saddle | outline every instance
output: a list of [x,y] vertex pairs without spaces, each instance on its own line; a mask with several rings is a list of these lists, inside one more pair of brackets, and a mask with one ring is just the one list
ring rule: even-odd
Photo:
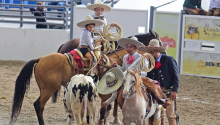
[[[84,64],[85,65],[84,70],[88,70],[92,67],[89,67],[89,64],[90,60],[88,58],[84,57],[80,50],[76,49],[74,49],[78,55],[82,60]],[[102,55],[104,57],[103,60],[106,66],[110,66],[110,61],[108,57],[104,54],[101,54],[101,52],[97,50],[96,50],[94,50],[94,53],[97,59],[98,62],[98,58],[99,60]],[[98,49],[100,47],[96,48]]]

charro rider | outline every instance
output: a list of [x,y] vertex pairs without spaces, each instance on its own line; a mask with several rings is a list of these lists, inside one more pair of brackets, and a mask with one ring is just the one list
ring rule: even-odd
[[[90,16],[94,17],[92,18],[95,19],[99,19],[103,20],[104,24],[100,26],[95,28],[97,30],[101,33],[103,33],[103,29],[107,24],[107,22],[106,17],[105,19],[103,15],[102,17],[103,12],[110,12],[112,8],[109,6],[104,4],[99,0],[97,0],[95,3],[88,6],[87,5],[87,9],[94,11],[95,11],[95,14]],[[117,26],[116,25],[118,24],[112,23],[110,28],[109,29],[110,31],[111,27]],[[100,35],[96,33],[95,33],[95,35]]]
[[[100,39],[100,36],[94,36],[93,38],[92,33],[94,31],[94,27],[97,27],[103,25],[103,21],[94,19],[90,16],[87,16],[85,20],[86,21],[82,21],[78,23],[77,22],[77,26],[81,28],[85,28],[82,33],[80,39],[79,47],[82,54],[90,60],[90,67],[93,67],[95,64],[97,60],[93,51],[95,49],[93,45],[93,40],[97,40]],[[94,66],[94,70],[91,70],[91,74],[93,74],[97,73],[97,70]],[[101,38],[103,39],[102,36]]]
[[[153,79],[159,81],[163,91],[169,99],[169,100],[171,103],[172,104],[168,107],[167,108],[166,112],[169,123],[169,125],[174,125],[179,124],[179,117],[176,111],[176,94],[178,90],[179,84],[179,73],[178,69],[177,64],[174,58],[170,56],[162,54],[160,52],[165,50],[169,47],[167,46],[162,46],[162,48],[159,44],[159,41],[155,39],[152,39],[147,47],[141,47],[137,50],[150,53],[154,58],[156,62],[155,61],[155,65],[154,69],[149,72],[147,76],[151,79]],[[164,122],[164,118],[160,121]]]

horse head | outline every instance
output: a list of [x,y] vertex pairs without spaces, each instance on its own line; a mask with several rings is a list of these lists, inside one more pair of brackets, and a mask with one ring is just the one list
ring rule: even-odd
[[139,72],[136,68],[134,71],[129,70],[131,69],[129,67],[127,70],[127,73],[124,79],[123,80],[123,85],[124,87],[122,97],[125,98],[132,98],[137,92],[141,97],[143,96],[141,90],[142,81],[140,75],[139,77]]

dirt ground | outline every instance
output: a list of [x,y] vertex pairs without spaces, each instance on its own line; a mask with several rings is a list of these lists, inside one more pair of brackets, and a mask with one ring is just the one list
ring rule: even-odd
[[[220,79],[214,79],[206,78],[191,76],[184,75],[180,75],[180,81],[177,102],[177,109],[179,114],[180,120],[180,125],[220,125]],[[17,61],[0,61],[0,125],[7,125],[9,122],[11,111],[12,101],[14,92],[15,82],[18,75],[21,69],[25,64],[25,62]],[[24,99],[21,111],[17,121],[15,125],[38,125],[37,117],[33,105],[34,101],[38,98],[39,94],[39,90],[36,83],[34,78],[32,78],[31,81],[30,89],[27,95]],[[63,86],[57,103],[53,104],[51,100],[48,101],[45,108],[44,115],[45,125],[61,125],[66,124],[67,115],[64,109],[64,106],[62,101],[63,95]],[[96,118],[98,121],[99,114],[100,100],[99,98],[97,102],[96,114]],[[120,109],[118,110],[120,119],[122,119],[122,114]],[[112,112],[109,119],[111,124],[113,121]]]

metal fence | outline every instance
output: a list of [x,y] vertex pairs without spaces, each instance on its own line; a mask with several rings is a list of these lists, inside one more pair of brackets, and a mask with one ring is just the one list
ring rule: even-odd
[[[64,28],[62,29],[67,29],[68,27],[68,10],[70,5],[68,5],[68,0],[63,1],[59,0],[58,1],[38,0],[24,0],[27,1],[33,1],[50,2],[64,2],[64,5],[59,6],[55,5],[29,5],[23,4],[24,2],[25,1],[21,0],[20,4],[2,3],[0,3],[0,6],[2,6],[2,9],[0,9],[1,13],[0,12],[0,17],[17,18],[21,20],[13,20],[5,19],[1,19],[0,22],[9,23],[20,23],[20,27],[23,27],[23,24],[36,24],[53,25],[59,25]],[[44,13],[46,13],[46,16],[37,16],[31,15],[31,16],[26,14],[26,15],[23,13],[28,12],[32,12],[29,10],[25,9],[25,7],[40,7],[51,8],[62,9],[65,11],[43,11]],[[36,19],[34,18],[43,19],[47,19],[57,21],[63,21],[63,23],[45,22],[28,21],[24,21],[24,19]],[[4,6],[14,6],[20,8],[18,9],[5,9]],[[64,16],[59,17],[49,16],[47,16],[47,14],[62,14]],[[6,14],[3,12],[16,12],[20,13],[16,15],[14,14]],[[42,11],[34,11],[35,12],[42,12]],[[74,4],[74,2],[72,2],[70,3]]]

